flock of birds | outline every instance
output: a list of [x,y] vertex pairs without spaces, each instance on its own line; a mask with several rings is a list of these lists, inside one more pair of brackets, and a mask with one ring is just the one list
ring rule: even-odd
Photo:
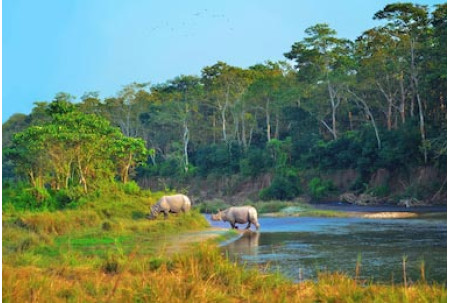
[[164,21],[157,25],[152,27],[149,31],[150,34],[155,34],[171,32],[174,33],[178,33],[182,36],[188,37],[189,36],[193,36],[198,30],[197,26],[199,23],[197,18],[210,19],[211,22],[219,20],[219,22],[224,22],[227,27],[228,31],[234,31],[234,28],[230,26],[230,18],[222,13],[210,13],[207,8],[194,13],[190,16],[189,20],[181,20],[176,24],[167,22],[169,21]]

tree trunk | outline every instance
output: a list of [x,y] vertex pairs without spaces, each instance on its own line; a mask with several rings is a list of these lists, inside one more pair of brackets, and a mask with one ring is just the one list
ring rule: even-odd
[[385,90],[379,82],[377,81],[376,83],[378,87],[378,88],[385,98],[387,102],[387,111],[386,115],[387,121],[387,127],[388,131],[391,131],[392,129],[392,110],[394,105],[393,104],[393,97],[391,93],[392,92],[386,92]]
[[[417,101],[419,114],[419,125],[421,136],[424,160],[425,165],[428,161],[428,156],[426,140],[425,126],[424,117],[424,110],[419,91],[419,83],[415,61],[415,55],[414,40],[412,36],[410,40],[411,62],[411,80],[413,88],[413,93],[415,90],[415,96]],[[414,99],[414,94],[412,94],[412,99]]]
[[271,131],[270,114],[270,108],[269,110],[270,104],[270,98],[267,98],[266,101],[265,113],[266,115],[266,129],[267,141],[268,143],[271,139]]
[[81,161],[82,160],[78,159],[78,166],[80,177],[80,182],[83,186],[84,192],[86,193],[88,192],[87,187],[87,182],[82,168]]
[[121,175],[122,183],[126,184],[128,182],[129,176],[129,172],[131,165],[133,156],[131,152],[129,154],[127,163],[123,167]]
[[334,140],[338,139],[337,138],[337,128],[336,113],[337,109],[340,104],[340,100],[338,97],[336,101],[337,93],[333,88],[330,82],[328,80],[327,82],[328,90],[329,94],[331,107],[332,111],[332,132],[331,130]]
[[276,122],[275,127],[275,133],[274,137],[277,139],[279,139],[279,115],[277,111],[275,121]]
[[183,136],[184,150],[184,168],[185,172],[187,172],[189,167],[188,151],[189,137],[189,131],[188,127],[187,122],[188,121],[184,120],[184,132]]
[[355,98],[355,100],[361,104],[364,110],[369,117],[373,128],[375,133],[376,138],[378,147],[378,149],[381,149],[381,140],[380,138],[378,129],[376,125],[375,120],[371,112],[369,107],[365,101],[365,100],[361,98],[354,93],[350,90],[348,90]]
[[245,150],[247,148],[246,133],[245,113],[243,110],[241,113],[241,129],[242,133],[241,134],[241,138],[242,144]]
[[406,107],[406,92],[404,87],[404,83],[403,72],[401,74],[401,78],[399,83],[400,87],[401,96],[400,103],[400,112],[402,123],[403,125],[406,121],[406,117],[405,113]]
[[221,111],[222,125],[222,131],[223,139],[226,143],[228,139],[226,131],[226,112],[228,108],[229,104],[229,98],[230,84],[228,84],[227,87],[227,89],[225,97],[225,104],[222,106],[220,106]]
[[28,175],[29,173],[30,181],[33,187],[36,187],[37,183],[36,182],[36,178],[35,180],[34,174],[32,169],[30,169]]

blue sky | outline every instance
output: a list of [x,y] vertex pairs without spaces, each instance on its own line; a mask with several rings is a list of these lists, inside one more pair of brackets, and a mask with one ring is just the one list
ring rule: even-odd
[[[98,91],[101,98],[115,96],[125,85],[135,82],[161,83],[180,75],[200,75],[202,68],[221,60],[231,65],[246,67],[269,60],[284,60],[283,53],[289,51],[292,44],[301,40],[307,27],[324,22],[337,31],[340,37],[354,39],[364,31],[380,23],[371,19],[374,13],[393,1],[375,0],[324,0],[320,1],[294,0],[273,1],[255,0],[202,1],[198,0],[181,1],[123,0],[2,0],[2,121],[4,122],[14,113],[30,114],[34,101],[51,101],[57,92],[67,92],[79,98],[86,92]],[[420,0],[413,3],[432,5],[446,1]]]

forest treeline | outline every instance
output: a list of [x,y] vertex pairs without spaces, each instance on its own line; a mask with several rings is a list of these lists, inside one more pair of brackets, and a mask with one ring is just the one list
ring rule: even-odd
[[[447,5],[442,4],[431,7],[407,3],[389,4],[373,16],[381,25],[365,31],[354,41],[342,38],[327,24],[317,24],[306,29],[304,37],[284,53],[285,61],[263,63],[244,68],[221,62],[203,68],[200,75],[181,75],[162,84],[134,83],[124,86],[116,97],[100,99],[97,92],[84,93],[79,103],[69,93],[58,93],[52,102],[36,102],[30,115],[14,114],[3,126],[3,180],[24,180],[35,187],[51,190],[76,190],[81,193],[93,190],[104,180],[120,180],[127,184],[130,174],[135,181],[147,178],[169,178],[188,181],[213,175],[250,177],[271,174],[271,184],[259,193],[262,199],[291,199],[306,191],[319,195],[334,185],[315,177],[306,189],[301,187],[298,173],[305,170],[325,171],[341,169],[354,169],[359,175],[351,190],[364,191],[372,174],[381,168],[390,171],[407,171],[417,167],[432,166],[446,174],[447,74]],[[435,192],[442,185],[442,180],[436,180]]]

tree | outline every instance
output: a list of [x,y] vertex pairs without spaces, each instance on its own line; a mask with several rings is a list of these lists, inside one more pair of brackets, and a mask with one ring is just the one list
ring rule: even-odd
[[[242,102],[244,102],[243,96],[252,79],[250,72],[239,68],[230,66],[223,62],[219,62],[212,66],[206,67],[202,70],[202,82],[205,86],[206,93],[206,97],[212,107],[219,112],[219,115],[221,124],[222,140],[227,143],[231,140],[239,140],[239,123],[241,114],[238,108],[244,109]],[[231,132],[228,130],[229,118],[233,119],[233,124],[234,128]],[[216,115],[214,111],[213,116],[213,126],[214,128]]]
[[105,99],[102,114],[114,125],[119,127],[124,135],[132,137],[144,136],[144,130],[141,122],[140,113],[145,112],[150,103],[150,94],[146,90],[150,83],[137,83],[135,82],[128,85],[125,85],[121,91],[119,92],[117,97]]
[[127,183],[129,179],[130,170],[136,167],[139,163],[143,163],[146,161],[148,153],[143,140],[119,135],[116,140],[113,141],[113,147],[112,145],[113,153],[113,161],[118,168],[119,175],[122,183]]
[[6,154],[14,163],[18,174],[29,178],[31,185],[37,188],[42,188],[47,185],[56,190],[63,189],[80,185],[85,193],[96,187],[98,182],[105,179],[112,180],[115,174],[115,165],[119,166],[122,181],[127,182],[128,171],[131,167],[144,160],[143,155],[147,152],[141,139],[128,138],[123,135],[118,128],[112,127],[108,121],[96,115],[82,113],[65,103],[57,100],[48,105],[48,109],[51,114],[52,120],[40,126],[31,126],[14,136],[11,147],[7,150]]
[[400,41],[391,35],[391,33],[384,28],[375,28],[365,32],[357,39],[356,50],[359,65],[358,68],[358,80],[359,90],[364,90],[374,95],[374,100],[380,100],[381,107],[383,112],[386,117],[386,124],[388,131],[397,126],[397,113],[399,113],[402,124],[406,122],[405,109],[408,90],[405,86],[405,76],[407,73],[407,67],[405,63],[404,56],[399,50]]
[[153,101],[147,113],[142,116],[147,126],[152,129],[151,138],[152,143],[164,156],[172,152],[180,162],[180,167],[183,167],[185,174],[188,170],[190,165],[189,156],[189,145],[193,136],[197,138],[205,135],[199,133],[199,126],[195,127],[195,125],[201,125],[203,117],[198,113],[199,104],[203,97],[203,88],[199,78],[195,76],[186,76],[182,75],[165,83],[152,88]]
[[346,91],[345,86],[346,78],[351,75],[352,42],[348,40],[337,38],[336,31],[332,29],[326,24],[318,24],[305,30],[307,37],[301,41],[292,44],[291,51],[284,54],[287,58],[295,61],[300,80],[308,82],[312,84],[318,89],[323,88],[326,90],[330,109],[331,119],[331,127],[324,117],[318,118],[324,126],[332,135],[333,139],[337,139],[338,135],[337,124],[337,111],[342,102],[345,98]]
[[428,14],[426,6],[416,5],[409,3],[397,3],[388,5],[382,10],[378,11],[374,16],[374,19],[388,21],[386,27],[392,35],[403,41],[405,56],[409,62],[409,71],[411,92],[411,114],[414,115],[414,103],[417,102],[419,118],[419,125],[422,142],[422,149],[425,163],[428,163],[428,145],[426,137],[425,122],[425,114],[424,101],[421,94],[419,85],[421,76],[419,67],[423,56],[424,42],[428,24]]
[[[283,62],[275,63],[269,61],[266,65],[260,64],[250,67],[250,69],[254,70],[256,73],[255,79],[248,89],[247,95],[249,99],[253,99],[253,107],[260,110],[264,113],[265,121],[265,129],[267,142],[270,142],[273,137],[278,138],[279,130],[279,119],[284,100],[282,97],[282,90],[287,89],[284,75],[286,66]],[[273,131],[273,116],[275,116],[275,131]]]

